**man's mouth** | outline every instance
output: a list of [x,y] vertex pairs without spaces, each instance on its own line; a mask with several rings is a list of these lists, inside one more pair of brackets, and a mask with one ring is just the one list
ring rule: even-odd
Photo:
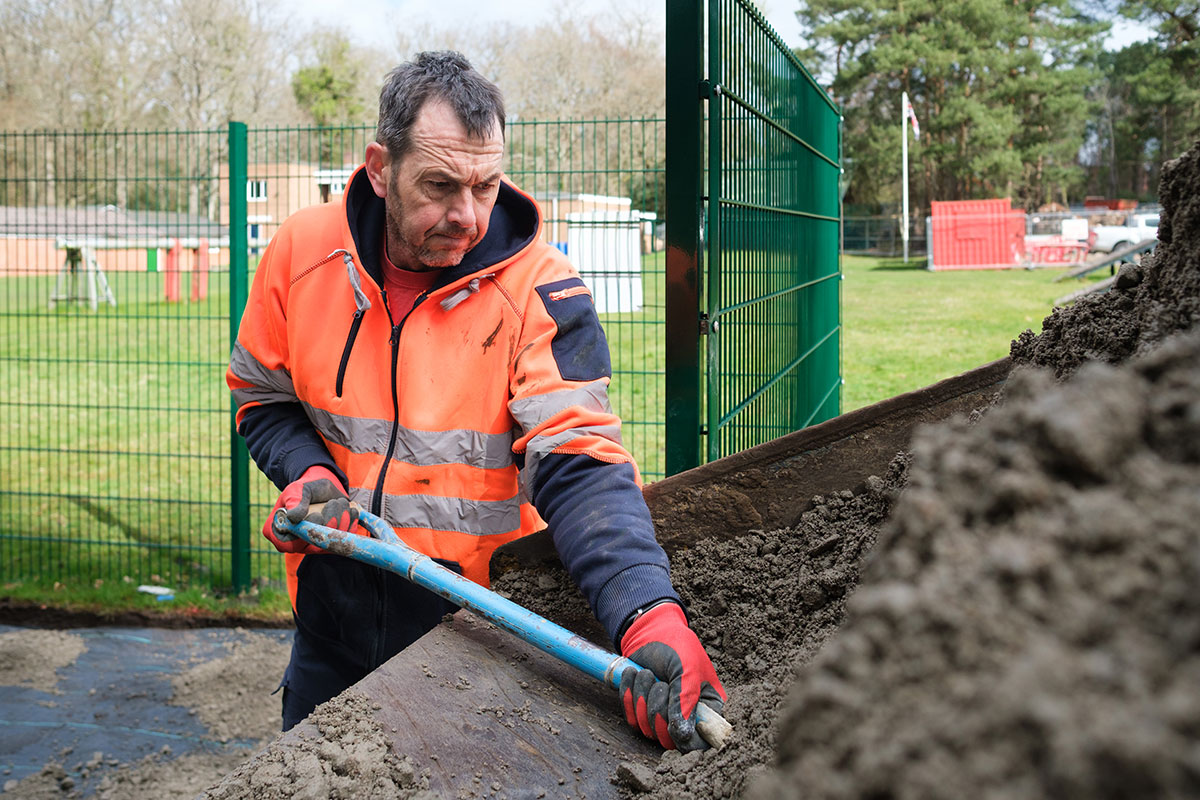
[[437,231],[430,234],[429,238],[439,238],[457,241],[470,241],[476,236],[475,231],[448,232],[442,231]]

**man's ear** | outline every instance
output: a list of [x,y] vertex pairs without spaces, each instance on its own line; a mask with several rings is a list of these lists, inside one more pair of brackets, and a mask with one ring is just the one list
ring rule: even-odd
[[365,167],[368,177],[375,193],[381,198],[386,198],[392,167],[390,154],[386,147],[378,142],[372,142],[367,145],[365,157]]

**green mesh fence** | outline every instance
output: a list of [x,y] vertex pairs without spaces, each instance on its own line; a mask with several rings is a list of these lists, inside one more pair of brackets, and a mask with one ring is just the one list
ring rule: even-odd
[[[677,345],[671,362],[692,358],[691,328],[703,332],[703,381],[679,383],[680,395],[668,398],[670,424],[684,429],[672,447],[672,471],[728,455],[837,415],[840,410],[840,112],[749,0],[670,0],[668,7],[668,48],[672,48],[672,30],[682,44],[668,50],[668,113],[674,125],[671,180],[694,185],[670,193],[672,204],[695,199],[696,228],[672,229],[674,265],[668,264],[668,282],[687,289],[691,298],[668,318],[668,335]],[[701,453],[694,448],[690,433],[698,428],[707,437]]]
[[[0,582],[162,582],[176,588],[201,586],[245,588],[255,582],[282,585],[282,560],[256,532],[278,493],[255,467],[246,467],[244,446],[231,434],[231,404],[224,377],[232,336],[259,255],[283,219],[302,206],[337,201],[374,131],[370,127],[249,129],[235,122],[227,132],[5,133],[0,135],[0,398],[4,410],[0,447]],[[662,247],[663,119],[514,122],[508,126],[508,173],[544,207],[544,239],[567,252],[593,290],[613,355],[612,403],[625,422],[623,435],[648,481],[663,475]]]
[[53,133],[0,134],[0,404],[3,408],[0,465],[0,575],[6,581],[166,582],[229,585],[229,399],[222,380],[228,351],[228,228],[222,176],[227,134],[220,132]]
[[[250,129],[232,122],[227,130],[206,132],[0,133],[0,407],[0,581],[36,584],[119,582],[244,589],[257,582],[282,586],[282,560],[256,532],[277,495],[232,433],[231,403],[224,379],[228,353],[259,255],[284,218],[308,204],[337,203],[373,132],[370,127]],[[714,458],[836,414],[839,358],[837,153],[840,133],[838,113],[752,7],[739,0],[714,0],[707,47],[712,77],[700,81],[702,42],[694,19],[685,42],[668,30],[668,115],[673,115],[675,175],[688,178],[670,195],[676,224],[667,229],[667,126],[663,119],[517,121],[507,127],[507,174],[544,208],[544,240],[564,251],[591,288],[613,355],[612,402],[623,421],[623,437],[648,482],[689,465],[689,450]],[[696,79],[681,88],[671,86],[671,63],[683,47]],[[694,0],[669,0],[669,19],[699,7]],[[704,119],[698,98],[707,98],[709,159],[702,162]],[[667,231],[678,268],[672,273],[664,250]],[[701,332],[707,333],[704,359],[698,358]]]

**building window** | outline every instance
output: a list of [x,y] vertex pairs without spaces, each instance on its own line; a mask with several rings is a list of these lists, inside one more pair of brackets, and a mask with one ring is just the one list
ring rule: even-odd
[[267,198],[267,186],[265,180],[250,180],[247,184],[247,198],[248,202],[266,202]]

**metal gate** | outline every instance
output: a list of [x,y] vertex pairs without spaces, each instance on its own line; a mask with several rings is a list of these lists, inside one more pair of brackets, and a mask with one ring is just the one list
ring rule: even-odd
[[841,112],[748,0],[667,0],[667,204],[671,222],[667,232],[667,472],[672,474],[838,415],[840,408],[840,182]]

